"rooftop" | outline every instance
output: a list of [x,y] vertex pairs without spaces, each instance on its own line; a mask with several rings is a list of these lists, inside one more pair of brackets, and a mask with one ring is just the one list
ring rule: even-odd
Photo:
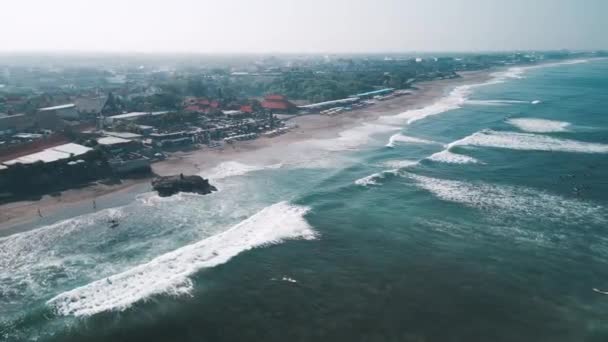
[[139,117],[149,115],[155,116],[156,115],[163,115],[169,113],[168,111],[160,111],[156,112],[134,112],[116,115],[108,117],[108,118],[113,119],[126,119]]
[[328,106],[328,105],[343,104],[352,103],[356,102],[360,100],[358,97],[350,97],[350,98],[328,101],[312,104],[301,106],[298,108],[305,109],[310,109]]
[[23,117],[26,115],[24,114],[16,114],[10,115],[2,113],[0,113],[0,120],[5,119],[10,119],[18,117]]
[[42,138],[43,135],[42,134],[32,133],[19,133],[14,135],[13,134],[13,138],[22,139],[37,139]]
[[123,144],[130,143],[132,140],[125,139],[117,137],[109,136],[107,137],[103,137],[98,139],[97,142],[101,145],[107,146]]
[[64,109],[70,108],[74,108],[75,106],[75,104],[71,103],[72,104],[67,104],[54,106],[50,107],[40,108],[37,110],[42,111],[50,111]]
[[392,88],[385,88],[383,89],[377,90],[353,95],[350,97],[362,97],[374,95],[381,94],[388,92],[394,91],[396,89]]
[[143,137],[139,134],[128,132],[118,132],[104,131],[104,133],[105,135],[119,138],[126,139],[137,139]]
[[61,145],[51,148],[51,149],[70,154],[79,155],[85,154],[91,150],[93,150],[91,148],[81,145],[73,143],[70,143]]
[[42,151],[24,156],[4,162],[2,164],[9,166],[19,163],[24,164],[31,164],[40,161],[47,163],[69,158],[87,153],[93,149],[73,143],[69,143],[67,144],[61,145],[46,149]]
[[239,110],[227,110],[223,111],[223,114],[229,116],[235,116],[243,114],[243,112]]

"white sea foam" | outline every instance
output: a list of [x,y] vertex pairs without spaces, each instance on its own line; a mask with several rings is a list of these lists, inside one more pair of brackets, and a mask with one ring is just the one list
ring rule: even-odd
[[281,282],[282,281],[293,283],[297,283],[297,280],[293,279],[294,278],[286,277],[285,276],[281,278]]
[[485,130],[471,135],[448,145],[448,149],[454,146],[463,146],[468,145],[510,149],[521,150],[550,151],[588,153],[608,153],[608,145],[597,143],[584,142],[566,139],[560,139],[547,136],[528,133],[500,132],[489,130]]
[[578,59],[576,60],[571,60],[558,62],[548,63],[543,63],[535,65],[527,66],[523,66],[511,67],[504,71],[493,73],[494,79],[492,82],[497,83],[503,82],[508,79],[520,79],[524,78],[525,73],[529,70],[560,66],[563,65],[571,65],[575,64],[586,63],[590,61],[586,59]]
[[497,106],[503,106],[511,104],[527,104],[531,103],[529,101],[513,100],[467,100],[466,104],[475,105]]
[[408,167],[416,165],[420,162],[419,161],[413,160],[389,160],[382,163],[383,166],[393,169],[399,169]]
[[215,167],[209,170],[204,171],[200,174],[204,177],[213,180],[220,180],[225,178],[245,175],[251,172],[258,171],[266,169],[276,169],[281,167],[281,164],[265,165],[251,165],[245,164],[235,161],[229,161],[221,163]]
[[531,218],[541,218],[545,220],[559,221],[568,220],[580,220],[600,222],[606,221],[606,210],[602,207],[528,188],[503,185],[496,185],[484,183],[472,183],[452,180],[440,179],[408,173],[401,173],[404,177],[414,180],[418,186],[445,201],[458,203],[468,206],[491,211],[497,214],[508,214],[516,216],[527,216]]
[[388,147],[395,147],[396,143],[399,142],[417,144],[439,144],[436,142],[424,139],[408,136],[399,133],[393,135],[389,138],[389,142],[385,145]]
[[390,125],[367,123],[341,132],[337,138],[313,140],[300,143],[305,145],[309,148],[314,147],[329,151],[340,151],[353,149],[369,142],[374,134],[391,132],[396,131],[402,128]]
[[395,175],[400,171],[397,169],[392,169],[390,170],[386,170],[376,173],[370,175],[356,180],[353,182],[357,185],[364,186],[375,185],[379,185],[379,181],[385,178],[387,175],[391,174]]
[[463,85],[455,88],[446,96],[432,104],[422,108],[409,110],[405,112],[392,116],[384,116],[380,118],[381,121],[394,124],[402,124],[404,123],[409,124],[427,117],[443,113],[444,112],[459,108],[464,104],[473,87],[478,86],[479,85]]
[[281,202],[268,207],[226,231],[160,256],[146,263],[123,272],[88,284],[60,294],[46,302],[62,315],[87,316],[106,311],[123,310],[137,302],[158,294],[184,295],[192,289],[192,283],[189,277],[201,269],[208,268],[225,263],[238,254],[256,247],[279,243],[288,239],[314,239],[316,234],[303,217],[310,209]]
[[426,159],[437,162],[445,163],[460,164],[466,164],[479,163],[479,161],[475,158],[465,155],[454,153],[446,149],[442,151],[436,153],[430,156]]
[[380,173],[375,173],[371,175],[355,180],[355,182],[354,183],[361,186],[378,185],[378,181],[385,176],[384,175],[381,171]]
[[531,118],[515,118],[507,120],[507,122],[523,131],[530,132],[542,133],[557,132],[562,132],[567,131],[567,127],[570,126],[570,123],[566,122],[543,119]]
[[511,68],[505,71],[493,73],[492,78],[488,81],[480,83],[459,86],[454,88],[450,93],[434,103],[425,107],[417,109],[409,110],[398,115],[381,117],[381,121],[394,124],[403,124],[401,123],[411,124],[419,120],[448,111],[460,108],[466,103],[473,89],[503,82],[510,78],[519,78],[526,70],[519,68]]

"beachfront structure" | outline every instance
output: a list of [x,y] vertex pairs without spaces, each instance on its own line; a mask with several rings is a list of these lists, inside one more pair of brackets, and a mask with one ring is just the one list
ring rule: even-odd
[[66,104],[49,107],[41,108],[37,109],[39,113],[54,113],[58,117],[62,119],[69,120],[76,120],[80,119],[80,117],[75,104],[71,103],[70,104]]
[[142,135],[134,133],[128,132],[121,132],[105,131],[102,133],[106,136],[115,137],[123,139],[134,140],[138,140],[142,138]]
[[96,139],[99,145],[105,147],[107,152],[114,156],[122,155],[126,152],[132,152],[136,151],[141,147],[140,143],[133,140],[120,138],[111,136],[107,136]]
[[335,100],[301,106],[297,107],[301,110],[308,111],[320,111],[326,109],[343,106],[348,106],[357,103],[361,99],[357,97],[350,97],[350,98]]
[[285,96],[277,94],[270,94],[265,96],[264,100],[262,101],[261,106],[268,111],[274,113],[280,112],[283,113],[291,112],[297,108],[294,104],[287,100]]
[[227,117],[234,118],[238,118],[246,116],[249,116],[249,113],[246,113],[240,110],[226,110],[221,112]]
[[91,148],[73,143],[69,143],[41,150],[43,151],[30,154],[11,160],[3,162],[4,166],[10,166],[18,164],[31,164],[39,162],[48,163],[52,163],[69,159],[76,156],[81,156],[93,150]]
[[171,112],[165,111],[158,111],[156,112],[134,112],[122,114],[107,117],[106,116],[104,120],[106,124],[111,125],[121,122],[128,121],[134,121],[146,117],[151,117],[169,114]]
[[0,114],[0,135],[5,134],[10,134],[24,130],[33,127],[35,124],[31,117],[29,117],[24,114],[20,114],[10,115]]
[[192,133],[183,131],[178,132],[164,133],[153,133],[148,136],[156,146],[161,147],[172,147],[176,146],[189,145],[194,142]]
[[393,88],[386,88],[378,90],[352,95],[351,96],[352,98],[367,99],[374,98],[372,97],[379,96],[389,94],[395,91],[395,89]]
[[210,100],[203,98],[190,98],[184,101],[184,105],[186,106],[184,110],[187,112],[193,112],[202,114],[206,114],[212,111],[220,108],[220,102],[216,100]]
[[108,163],[113,172],[119,174],[123,174],[135,172],[140,171],[149,171],[151,162],[149,158],[135,153],[130,153],[109,160]]

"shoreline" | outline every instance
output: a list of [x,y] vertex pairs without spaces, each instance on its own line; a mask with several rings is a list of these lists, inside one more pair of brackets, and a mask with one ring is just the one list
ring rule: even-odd
[[[131,193],[138,194],[151,188],[147,184],[157,175],[162,176],[172,175],[180,173],[197,174],[210,169],[224,162],[231,161],[258,164],[262,161],[266,164],[272,164],[272,155],[280,155],[279,149],[288,145],[309,140],[337,138],[343,131],[376,121],[381,117],[396,115],[414,109],[423,108],[439,100],[450,90],[458,86],[487,82],[498,69],[493,68],[479,71],[462,72],[460,78],[444,80],[427,81],[415,84],[416,89],[411,94],[379,102],[371,106],[339,114],[331,117],[318,114],[312,114],[293,117],[287,122],[297,126],[285,134],[274,137],[261,137],[254,140],[227,144],[221,148],[210,148],[206,147],[192,151],[171,153],[170,157],[165,160],[152,164],[152,176],[135,179],[127,179],[116,185],[105,185],[98,182],[85,187],[63,191],[60,196],[54,197],[47,195],[36,201],[19,201],[0,205],[0,236],[20,231],[20,227],[35,226],[39,224],[51,224],[62,219],[60,212],[80,207],[91,206],[94,199],[97,203],[97,210],[116,206],[113,198],[120,194]],[[41,219],[38,214],[38,209],[44,215]]]

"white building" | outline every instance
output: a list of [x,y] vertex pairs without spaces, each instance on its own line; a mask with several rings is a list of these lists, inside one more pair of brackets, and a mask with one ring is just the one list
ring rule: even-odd
[[3,162],[4,165],[9,166],[14,165],[19,163],[24,164],[32,164],[38,162],[49,163],[58,161],[63,159],[67,159],[85,154],[92,150],[91,148],[73,143],[66,144],[53,147],[31,154],[27,155],[11,160]]
[[75,104],[71,103],[72,104],[67,104],[49,107],[41,108],[38,109],[39,112],[53,112],[60,118],[68,120],[78,120],[80,117]]

